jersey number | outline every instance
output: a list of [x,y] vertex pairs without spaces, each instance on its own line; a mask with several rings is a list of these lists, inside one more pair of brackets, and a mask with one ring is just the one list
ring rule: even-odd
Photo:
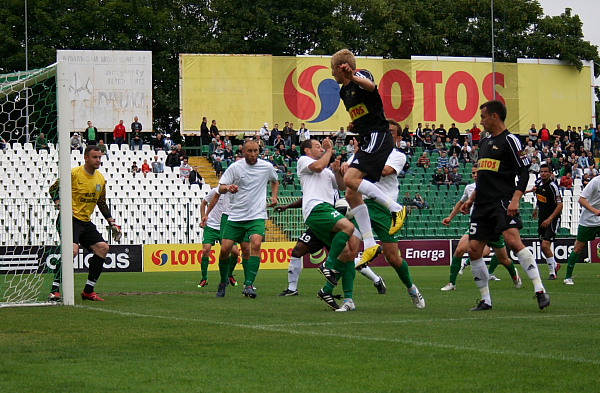
[[335,211],[330,213],[333,217],[334,218],[336,218],[342,214],[336,211]]
[[304,233],[300,236],[299,240],[304,243],[309,243],[311,239],[311,236],[309,234],[305,233]]
[[474,235],[476,233],[477,229],[477,223],[472,223],[470,224],[469,233],[470,235]]

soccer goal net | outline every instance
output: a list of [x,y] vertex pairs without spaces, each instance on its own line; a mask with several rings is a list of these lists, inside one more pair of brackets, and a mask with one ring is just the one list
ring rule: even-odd
[[56,64],[43,69],[0,75],[0,307],[27,305],[59,304],[58,296],[50,296],[54,282],[60,282],[60,241],[56,226],[57,212],[48,194],[49,187],[59,176],[59,154],[57,148],[57,101]]

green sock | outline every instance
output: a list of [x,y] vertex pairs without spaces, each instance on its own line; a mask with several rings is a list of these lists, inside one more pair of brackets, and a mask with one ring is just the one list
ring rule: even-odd
[[242,256],[242,264],[244,276],[244,280],[245,279],[247,275],[248,261],[249,260],[245,259]]
[[201,268],[202,280],[207,280],[207,276],[209,261],[209,257],[202,257],[201,260]]
[[451,284],[456,285],[456,280],[461,267],[462,259],[462,257],[452,257],[452,260],[450,268],[450,276],[449,281]]
[[516,268],[513,261],[511,259],[511,263],[509,266],[505,266],[511,277],[512,278],[517,276],[517,273]]
[[228,274],[227,276],[229,263],[229,258],[225,259],[219,259],[219,265],[220,279],[220,283],[227,283],[228,279]]
[[331,244],[329,256],[332,260],[337,259],[344,249],[347,243],[350,238],[350,235],[340,231],[333,237]]
[[400,267],[396,268],[395,269],[399,277],[403,283],[407,288],[411,288],[413,284],[412,278],[410,274],[409,268],[407,262],[404,260],[402,260],[402,264]]
[[253,281],[254,282],[259,269],[260,263],[260,257],[258,256],[251,256],[247,262],[247,266],[245,278],[245,286],[253,285]]
[[234,255],[231,255],[230,258],[228,272],[228,276],[232,276],[235,269],[238,261],[238,257]]
[[567,262],[568,262],[566,274],[566,275],[565,279],[572,278],[573,271],[578,260],[579,260],[580,254],[576,253],[572,251],[568,258]]
[[488,270],[488,274],[493,274],[495,270],[499,263],[498,259],[497,259],[496,255],[494,255],[491,260],[490,263]]
[[[344,294],[344,298],[353,299],[353,292],[354,282],[356,275],[356,270],[353,262],[351,262],[352,266],[349,267],[345,266],[344,269],[345,269],[342,275],[342,287]],[[347,265],[346,263],[343,265]]]

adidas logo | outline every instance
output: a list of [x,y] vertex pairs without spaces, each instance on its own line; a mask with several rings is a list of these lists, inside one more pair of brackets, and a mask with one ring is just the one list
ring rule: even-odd
[[529,271],[537,269],[537,266],[533,264],[531,264],[527,269],[527,271]]
[[481,278],[477,277],[474,277],[474,281],[481,281]]
[[512,222],[509,223],[509,225],[513,225],[517,224],[515,220],[514,219],[510,221]]

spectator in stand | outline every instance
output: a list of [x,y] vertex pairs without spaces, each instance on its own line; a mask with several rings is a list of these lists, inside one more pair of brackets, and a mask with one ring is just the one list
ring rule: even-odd
[[[453,183],[452,178],[452,172],[450,168],[449,167],[445,167],[443,168],[444,178],[444,183],[447,187],[448,191],[450,189],[450,185],[454,184]],[[457,188],[458,190],[458,185]]]
[[82,139],[79,135],[78,133],[74,133],[74,134],[70,140],[71,151],[76,150],[77,150],[81,153],[83,153],[83,144]]
[[228,147],[232,148],[232,143],[229,137],[230,136],[225,136],[223,142],[225,149]]
[[533,157],[532,160],[532,162],[530,166],[529,171],[530,174],[534,174],[536,177],[537,178],[539,174],[540,169],[540,165],[537,157]]
[[534,146],[533,147],[533,143],[530,139],[527,143],[527,145],[524,150],[527,157],[530,161],[533,156],[534,151],[536,150]]
[[455,185],[457,190],[459,190],[460,185],[464,185],[467,183],[463,181],[462,175],[457,167],[453,168],[449,175],[449,176],[451,183],[449,183]]
[[287,147],[291,146],[292,142],[292,136],[290,130],[289,124],[291,124],[287,121],[286,121],[282,130],[282,138],[284,141],[286,147]]
[[581,127],[578,127],[577,131],[574,126],[569,134],[569,141],[574,143],[577,147],[581,142]]
[[539,137],[540,143],[538,144],[538,148],[541,148],[545,146],[550,146],[550,138],[551,140],[550,132],[547,128],[545,122],[544,124],[543,122],[542,127],[539,131]]
[[573,181],[572,177],[571,172],[565,172],[567,173],[560,178],[559,189],[563,195],[564,196],[566,190],[572,191],[571,192],[572,196],[573,194]]
[[584,169],[584,174],[588,173],[592,177],[594,177],[598,175],[598,171],[597,170],[595,162],[594,164],[590,165],[588,168]]
[[401,134],[402,140],[408,143],[412,144],[413,140],[413,135],[410,133],[409,124],[406,124],[404,129],[403,129]]
[[403,199],[402,204],[405,206],[411,211],[415,208],[413,199],[410,194],[409,192],[406,192]]
[[147,163],[147,159],[144,159],[141,169],[142,174],[143,172],[144,177],[146,177],[146,174],[151,172],[151,168],[149,164]]
[[419,209],[420,210],[429,208],[429,206],[426,200],[417,192],[413,200],[413,205]]
[[582,188],[586,188],[584,187],[591,181],[593,177],[588,173],[586,174],[584,174],[582,181]]
[[474,145],[478,145],[480,141],[481,134],[481,130],[478,127],[476,123],[473,123],[473,127],[468,131],[471,139],[471,144]]
[[162,134],[160,133],[159,132],[156,136],[156,138],[154,141],[154,148],[155,152],[162,151],[167,151],[165,145],[165,141]]
[[591,151],[593,144],[593,138],[595,131],[592,124],[590,124],[583,132],[583,146],[586,151]]
[[460,156],[461,150],[461,148],[458,143],[458,139],[457,138],[453,138],[455,139],[452,139],[452,143],[448,152],[451,157],[454,153],[455,155],[456,153],[457,157]]
[[296,144],[292,144],[291,147],[286,150],[285,155],[288,165],[288,167],[291,167],[293,162],[297,162],[299,158],[299,154],[296,148]]
[[438,192],[439,190],[440,185],[444,184],[445,180],[444,172],[442,167],[438,167],[436,173],[433,174],[432,183],[433,184],[437,186]]
[[448,160],[448,166],[452,169],[458,169],[459,165],[459,161],[458,157],[456,153],[454,153]]
[[196,184],[201,188],[204,183],[204,181],[201,175],[198,170],[198,166],[193,166],[191,172],[190,170],[188,181],[189,181],[190,189],[193,184]]
[[259,133],[260,137],[263,142],[263,145],[262,143],[263,148],[267,145],[269,140],[270,134],[268,127],[268,123],[264,123],[263,125],[264,126],[260,128]]
[[447,139],[447,132],[443,124],[440,124],[439,129],[438,127],[435,131],[436,140],[438,136],[439,137],[440,137],[443,144],[445,144]]
[[438,136],[435,142],[433,151],[439,153],[437,154],[441,154],[441,152],[446,152],[447,150],[447,148],[445,144],[442,140],[442,137]]
[[[270,133],[268,145],[271,146],[276,146],[276,140],[279,138],[277,137],[281,138],[281,136],[279,129],[278,123],[275,123],[274,127],[273,128]],[[285,144],[284,143],[283,140],[281,139],[281,143]]]
[[174,149],[177,153],[180,161],[183,161],[184,159],[188,159],[188,157],[186,153],[181,144],[177,144],[174,148]]
[[217,121],[216,120],[212,120],[210,128],[210,134],[211,138],[215,138],[220,135],[219,132],[217,125]]
[[285,143],[280,133],[277,133],[274,140],[273,141],[273,145],[275,149],[281,149],[285,150]]
[[457,143],[460,138],[460,130],[456,127],[455,123],[452,123],[450,128],[448,130],[448,140],[451,141],[455,140],[456,138]]
[[153,173],[164,173],[164,165],[157,155],[155,155],[154,158],[154,160],[151,164]]
[[310,139],[310,131],[305,127],[305,123],[301,123],[301,126],[297,133],[298,137],[298,139],[300,143],[306,140]]
[[50,151],[47,140],[44,133],[40,133],[38,137],[36,138],[35,143],[35,147],[36,151],[45,150]]
[[340,129],[335,135],[335,148],[337,149],[341,149],[343,148],[345,144],[345,140],[347,136],[347,134],[343,127],[340,127]]
[[105,156],[108,161],[109,158],[108,152],[108,148],[107,146],[104,142],[104,140],[100,139],[98,145],[97,145],[103,155],[104,156]]
[[171,140],[171,135],[167,133],[168,134],[165,134],[164,142],[165,150],[167,152],[173,149],[174,145],[174,143],[172,139]]
[[118,124],[115,127],[113,131],[114,142],[119,146],[119,150],[122,144],[125,143],[126,133],[126,129],[124,125],[123,124],[123,120],[120,120]]
[[399,150],[406,155],[407,161],[407,162],[411,162],[413,157],[415,153],[415,151],[412,147],[410,142],[406,142],[402,140],[400,144]]
[[193,168],[189,165],[187,157],[185,158],[180,166],[180,177],[182,181],[184,184],[188,181],[190,173],[192,169]]
[[430,156],[434,151],[434,145],[431,139],[431,135],[430,137],[429,135],[425,137],[424,146],[424,151],[428,153]]
[[417,166],[423,168],[423,169],[425,173],[430,166],[430,160],[428,157],[428,156],[427,152],[423,152],[421,156],[419,158],[417,162]]
[[346,146],[346,152],[348,155],[349,156],[355,153],[355,140],[353,137]]
[[143,139],[142,134],[142,124],[138,121],[138,117],[136,115],[131,125],[131,137],[130,146],[131,150],[135,150],[137,146],[138,150],[142,150]]
[[537,147],[539,134],[535,126],[535,124],[532,124],[528,134],[529,135],[529,139],[535,147],[536,145]]
[[214,170],[215,170],[216,176],[220,178],[224,171],[223,168],[222,164],[221,160],[222,161],[220,157],[217,157],[213,164]]
[[425,142],[427,138],[427,136],[431,137],[432,142],[433,140],[433,131],[431,127],[430,129],[429,123],[425,123],[425,126],[422,131],[423,131],[423,141]]
[[445,151],[441,151],[440,156],[438,159],[437,166],[437,168],[444,168],[448,167],[449,161],[449,160]]
[[474,165],[475,164],[478,162],[479,154],[478,145],[473,145],[473,146],[470,153],[471,161]]
[[288,170],[286,174],[284,175],[282,183],[285,190],[287,188],[286,186],[288,185],[293,186],[294,184],[294,176],[291,170]]
[[276,148],[274,153],[271,159],[271,162],[273,162],[277,169],[278,174],[279,173],[284,173],[288,170],[285,164],[285,157],[280,153],[280,149]]
[[138,166],[136,161],[134,161],[130,169],[130,173],[135,177],[135,175],[141,171],[139,167]]
[[179,167],[181,164],[178,154],[176,150],[172,150],[167,156],[165,164],[168,168],[169,167],[173,172],[175,167]]
[[552,137],[553,142],[559,142],[563,139],[565,135],[565,131],[562,129],[560,124],[557,124],[556,128],[553,132]]
[[595,149],[597,155],[599,150],[600,152],[600,123],[596,126],[595,130],[593,144],[593,150],[590,150],[590,155],[594,156],[594,151]]
[[573,164],[571,169],[572,177],[574,180],[577,179],[582,179],[583,177],[583,172],[582,170],[576,162],[575,164]]
[[223,161],[224,161],[229,165],[233,163],[235,159],[233,149],[232,151],[232,146],[227,146],[223,153]]
[[415,141],[417,145],[417,147],[423,147],[424,145],[425,136],[423,132],[422,123],[418,123],[417,127],[414,133],[415,137]]
[[459,161],[462,162],[465,168],[467,163],[472,163],[472,161],[470,156],[471,148],[468,143],[469,142],[465,141],[460,153],[459,157]]
[[93,126],[91,121],[87,121],[87,127],[84,131],[84,135],[87,142],[87,145],[95,145],[97,144],[98,132],[97,127]]
[[211,140],[210,131],[207,124],[207,118],[203,116],[200,129],[201,141],[202,146],[208,146]]

